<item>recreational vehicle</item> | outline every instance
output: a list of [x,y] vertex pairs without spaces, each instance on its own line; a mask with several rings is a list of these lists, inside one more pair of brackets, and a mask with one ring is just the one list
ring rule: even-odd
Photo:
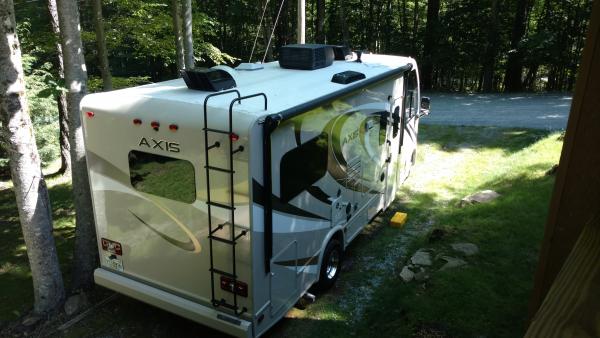
[[94,275],[97,284],[234,336],[255,338],[265,333],[312,288],[324,290],[333,285],[339,275],[344,251],[365,225],[393,202],[398,186],[406,179],[415,160],[419,119],[428,112],[429,99],[420,100],[418,68],[414,58],[368,54],[338,57],[342,51],[321,45],[295,45],[282,50],[279,61],[235,69],[221,66],[212,69],[183,72],[184,78],[115,91],[88,95],[83,99],[81,109],[98,244],[101,263]]

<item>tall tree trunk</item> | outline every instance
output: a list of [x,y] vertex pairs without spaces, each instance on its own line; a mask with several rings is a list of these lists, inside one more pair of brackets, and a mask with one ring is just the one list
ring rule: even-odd
[[520,47],[520,42],[526,31],[527,18],[530,7],[530,0],[518,0],[517,5],[517,10],[515,15],[511,37],[510,50],[506,67],[505,84],[505,91],[512,92],[522,91],[523,87],[522,88],[523,58],[523,53]]
[[69,133],[71,150],[73,199],[76,213],[75,249],[73,267],[73,282],[72,286],[74,290],[91,288],[93,284],[93,272],[98,263],[98,255],[88,175],[85,154],[80,108],[80,103],[87,90],[87,75],[81,37],[79,12],[76,0],[57,0],[61,39],[64,56],[65,72],[65,82],[68,90],[67,97],[69,120]]
[[181,6],[179,0],[171,0],[171,13],[173,21],[173,30],[175,38],[176,45],[176,63],[178,71],[185,67],[184,53],[183,38],[181,16]]
[[32,124],[29,116],[19,42],[16,32],[16,25],[14,13],[14,5],[12,0],[0,0],[0,71],[0,119],[2,126],[0,133],[2,143],[8,153],[11,173],[22,230],[32,274],[34,293],[34,313],[43,314],[57,309],[64,302],[65,292],[53,235],[53,227],[49,197],[41,169],[41,163],[38,153]]
[[[71,163],[68,130],[69,130],[66,94],[61,91],[56,98],[59,116],[59,140],[61,159],[61,166],[58,172],[60,174],[66,173],[70,175],[71,169]],[[48,0],[48,8],[52,29],[56,39],[56,45],[57,57],[55,61],[55,65],[58,70],[58,75],[60,79],[64,80],[64,67],[62,47],[60,43],[60,32],[57,9],[56,0]]]
[[342,34],[342,39],[345,46],[350,46],[350,42],[349,33],[348,27],[346,19],[345,8],[344,0],[340,0],[339,5],[339,17],[341,26]]
[[306,0],[297,0],[297,43],[302,44],[306,43]]
[[483,67],[483,83],[482,87],[484,92],[489,92],[493,91],[494,85],[493,86],[494,79],[495,61],[497,53],[498,37],[497,17],[498,9],[498,0],[492,0],[492,4],[490,12],[490,17],[487,26],[487,44],[485,48]]
[[104,91],[108,91],[112,90],[112,76],[111,76],[107,53],[106,40],[102,11],[102,0],[92,0],[93,10],[93,16],[95,29],[98,60],[99,67],[103,83],[103,87]]
[[428,90],[432,89],[433,59],[434,52],[436,48],[438,39],[439,14],[440,4],[440,0],[429,0],[427,10],[427,20],[425,34],[423,56],[423,65],[421,75],[424,89]]
[[414,57],[417,57],[418,35],[418,30],[419,8],[419,0],[414,0],[413,22],[412,51]]
[[316,0],[317,4],[316,25],[316,42],[319,43],[325,43],[325,34],[324,30],[325,24],[325,0]]
[[183,0],[183,34],[184,56],[185,69],[190,69],[194,68],[195,61],[194,54],[193,44],[192,19],[192,0]]

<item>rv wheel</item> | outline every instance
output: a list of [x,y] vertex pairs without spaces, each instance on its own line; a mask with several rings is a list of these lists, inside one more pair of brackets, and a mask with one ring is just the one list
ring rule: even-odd
[[322,264],[321,264],[319,281],[315,285],[315,289],[319,291],[324,291],[332,287],[340,274],[343,254],[342,244],[336,239],[331,239],[325,249]]

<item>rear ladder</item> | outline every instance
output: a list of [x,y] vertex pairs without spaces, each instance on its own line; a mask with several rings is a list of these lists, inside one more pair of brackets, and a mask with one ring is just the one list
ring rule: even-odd
[[[236,245],[238,240],[247,234],[248,230],[244,229],[236,234],[235,227],[234,178],[233,155],[244,151],[244,146],[239,146],[234,150],[233,143],[238,137],[233,131],[233,107],[236,102],[241,104],[243,100],[259,96],[264,97],[264,109],[267,110],[267,98],[264,93],[260,93],[242,97],[239,91],[235,90],[229,90],[208,95],[204,101],[204,121],[205,163],[207,198],[207,204],[209,236],[210,269],[211,276],[211,302],[214,307],[222,307],[231,310],[238,316],[247,311],[245,307],[239,309],[237,299],[237,292],[233,289],[233,304],[228,303],[223,297],[219,300],[215,298],[215,274],[230,278],[233,281],[234,289],[237,284],[236,257]],[[208,102],[211,97],[234,93],[238,96],[230,102],[229,113],[228,130],[213,129],[208,127],[207,112]],[[209,151],[213,149],[222,147],[221,143],[217,141],[210,145],[208,143],[208,137],[209,133],[214,133],[227,135],[229,140],[229,164],[226,168],[211,166],[209,160]],[[230,199],[228,204],[219,203],[211,200],[210,175],[212,171],[229,174]],[[214,267],[213,242],[214,241],[231,246],[232,254],[232,271],[230,272],[219,270]],[[212,223],[212,207],[229,210],[230,214],[230,221],[219,224],[213,230]],[[215,234],[226,226],[230,226],[230,234],[229,238],[223,238]]]

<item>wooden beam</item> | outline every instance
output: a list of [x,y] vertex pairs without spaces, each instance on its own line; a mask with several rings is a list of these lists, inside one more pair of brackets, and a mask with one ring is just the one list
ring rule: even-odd
[[589,24],[587,38],[580,67],[558,170],[543,241],[529,309],[530,320],[536,313],[580,235],[584,225],[590,222],[600,208],[600,1],[595,1],[593,5],[592,16]]

